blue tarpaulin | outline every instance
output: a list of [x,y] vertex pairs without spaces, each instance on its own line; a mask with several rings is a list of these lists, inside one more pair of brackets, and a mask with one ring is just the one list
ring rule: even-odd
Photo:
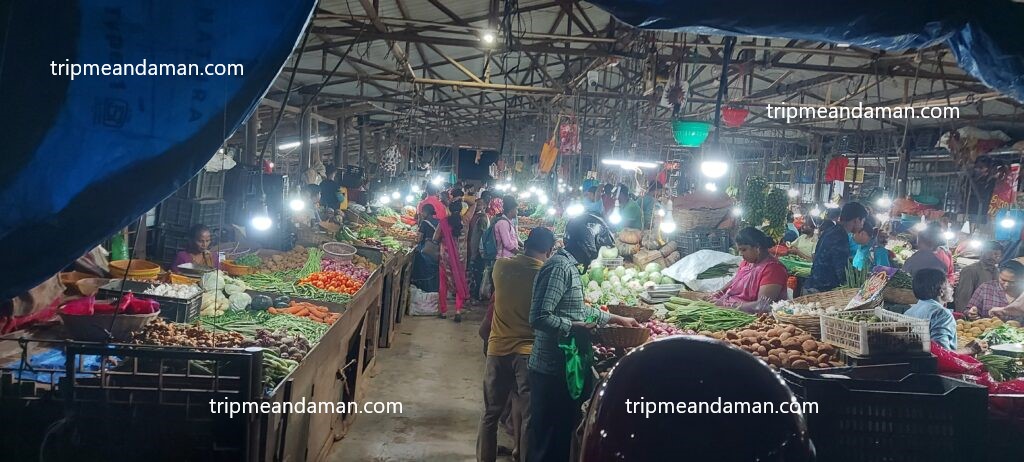
[[[4,257],[0,270],[0,301],[33,287],[159,203],[190,179],[255,108],[294,48],[312,14],[315,0],[258,0],[242,1],[176,0],[81,0],[66,2],[16,0],[0,5],[0,19],[7,29],[1,36],[0,89],[5,133],[0,158],[0,248]],[[133,65],[132,72],[147,72],[162,64],[196,64],[202,72],[224,72],[225,68],[206,68],[206,64],[242,64],[244,75],[101,75],[69,77],[61,74],[60,64]]]
[[677,0],[588,0],[626,23],[643,28],[704,34],[764,36],[849,44],[875,49],[894,51],[923,48],[941,43],[948,45],[961,68],[988,86],[1024,103],[1024,5],[1006,0],[911,0],[901,1],[879,0],[836,1],[804,0],[681,2]]

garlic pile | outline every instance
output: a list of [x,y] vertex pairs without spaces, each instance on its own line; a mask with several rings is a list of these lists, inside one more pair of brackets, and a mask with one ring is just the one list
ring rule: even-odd
[[818,315],[832,313],[840,311],[836,306],[823,307],[820,302],[802,303],[796,303],[790,300],[781,300],[771,304],[772,311],[777,311],[792,315]]

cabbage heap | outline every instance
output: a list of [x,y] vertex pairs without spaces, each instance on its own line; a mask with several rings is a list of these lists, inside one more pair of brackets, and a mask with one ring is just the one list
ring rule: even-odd
[[606,268],[601,265],[599,259],[591,264],[590,270],[581,277],[584,286],[584,298],[586,303],[597,305],[612,305],[616,304],[635,305],[639,302],[639,295],[653,286],[661,284],[675,284],[676,282],[670,278],[662,275],[660,266],[655,263],[650,263],[644,267],[643,271],[638,271],[633,268],[626,268],[620,265],[613,269]]

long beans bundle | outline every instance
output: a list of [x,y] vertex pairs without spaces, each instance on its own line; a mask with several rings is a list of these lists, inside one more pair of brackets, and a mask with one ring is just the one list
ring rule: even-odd
[[265,323],[271,316],[264,311],[232,310],[227,310],[222,316],[204,316],[199,319],[204,328],[214,331],[227,331],[236,332],[246,337],[251,338],[255,337],[257,328],[258,329],[267,327]]
[[300,334],[313,344],[317,343],[329,329],[330,325],[311,320],[307,318],[289,315],[271,315],[262,325],[273,330],[283,329],[292,334]]
[[340,303],[346,303],[352,299],[349,295],[323,290],[309,284],[297,284],[298,279],[304,278],[320,270],[323,251],[312,247],[308,252],[308,258],[306,264],[301,269],[266,273],[258,273],[241,276],[242,280],[254,290],[310,299],[327,302]]
[[978,360],[983,363],[986,369],[995,381],[1003,381],[1013,379],[1021,375],[1022,371],[1015,358],[993,354],[977,356]]
[[672,297],[664,306],[671,312],[666,320],[682,328],[698,331],[722,331],[744,327],[756,321],[756,316],[736,310],[720,308],[707,302],[695,301],[676,297]]

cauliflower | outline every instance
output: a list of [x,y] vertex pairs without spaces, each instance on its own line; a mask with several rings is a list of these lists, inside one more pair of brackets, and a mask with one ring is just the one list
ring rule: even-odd
[[595,281],[590,281],[587,286],[587,289],[591,291],[599,291],[600,289],[600,284]]

